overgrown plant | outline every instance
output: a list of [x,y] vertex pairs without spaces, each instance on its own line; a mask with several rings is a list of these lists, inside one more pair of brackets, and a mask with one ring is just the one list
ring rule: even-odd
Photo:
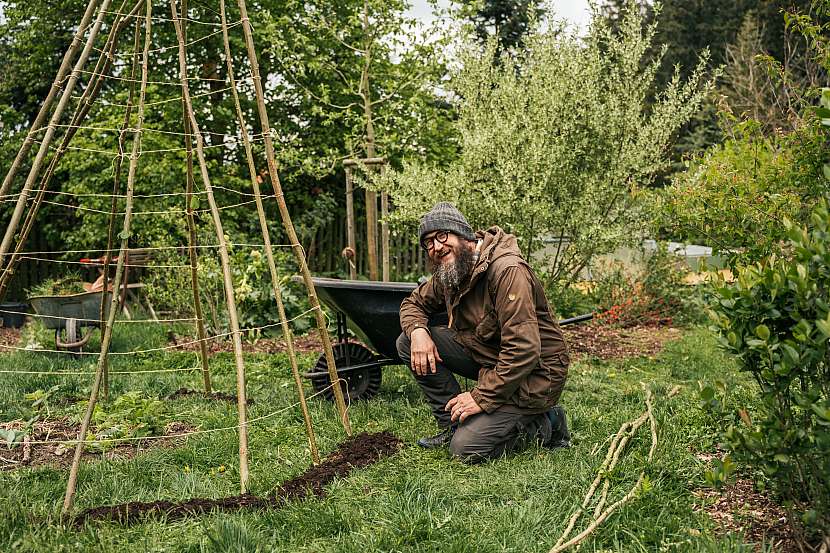
[[692,117],[713,84],[705,78],[706,53],[686,82],[677,77],[651,98],[660,56],[647,62],[655,30],[654,24],[645,26],[639,11],[630,8],[616,33],[603,17],[594,17],[587,37],[581,39],[554,25],[539,25],[525,37],[525,49],[493,61],[496,45],[492,40],[484,51],[470,44],[460,53],[461,67],[450,84],[461,108],[456,125],[462,139],[461,157],[446,169],[421,163],[406,165],[401,172],[392,172],[378,185],[389,190],[397,208],[393,216],[398,220],[415,221],[438,200],[455,202],[475,227],[498,224],[518,236],[524,254],[540,250],[545,238],[559,245],[550,258],[552,280],[568,284],[595,255],[613,250],[622,243],[641,239],[645,216],[638,200],[642,187],[647,186],[668,163],[667,149],[676,131]]
[[772,256],[762,262],[740,269],[734,284],[721,283],[715,286],[715,300],[711,313],[723,347],[737,356],[741,369],[752,374],[757,384],[762,406],[754,413],[745,413],[740,424],[731,425],[724,433],[736,457],[761,469],[775,482],[779,491],[801,515],[807,526],[825,535],[830,534],[830,350],[827,345],[830,334],[830,217],[827,201],[823,199],[812,213],[809,228],[785,222],[789,238],[788,256]]

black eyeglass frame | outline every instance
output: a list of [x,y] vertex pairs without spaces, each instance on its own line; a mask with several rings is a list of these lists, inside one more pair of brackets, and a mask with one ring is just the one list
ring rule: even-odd
[[445,230],[438,230],[434,235],[429,238],[424,238],[421,242],[421,247],[427,251],[431,251],[434,247],[434,243],[436,239],[440,244],[445,244],[449,237],[450,232]]

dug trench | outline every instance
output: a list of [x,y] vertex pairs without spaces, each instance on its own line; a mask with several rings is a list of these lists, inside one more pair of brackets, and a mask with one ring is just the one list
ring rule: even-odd
[[355,469],[368,466],[398,451],[403,442],[389,431],[370,434],[365,432],[348,439],[318,465],[311,467],[302,474],[282,483],[273,495],[260,497],[249,494],[217,499],[197,498],[176,502],[162,500],[151,502],[134,502],[90,508],[78,514],[73,520],[74,527],[81,527],[87,521],[111,521],[126,525],[137,523],[150,517],[156,517],[170,521],[213,511],[231,512],[246,509],[268,509],[278,508],[291,501],[324,496],[326,492],[326,486],[336,478],[343,478]]

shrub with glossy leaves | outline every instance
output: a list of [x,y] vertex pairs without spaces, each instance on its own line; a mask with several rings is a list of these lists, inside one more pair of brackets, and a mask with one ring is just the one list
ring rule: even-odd
[[803,515],[804,522],[825,534],[830,530],[830,351],[827,346],[830,335],[830,218],[827,201],[823,200],[813,210],[808,228],[785,222],[789,239],[786,256],[774,256],[740,270],[735,283],[716,285],[712,313],[722,346],[737,356],[742,370],[750,372],[758,383],[762,407],[759,411],[741,418],[742,422],[728,428],[725,434],[737,457],[761,469],[773,479],[782,495]]

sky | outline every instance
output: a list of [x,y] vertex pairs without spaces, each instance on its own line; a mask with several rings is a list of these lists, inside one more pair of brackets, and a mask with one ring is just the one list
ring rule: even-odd
[[[590,13],[588,5],[588,0],[552,0],[551,2],[557,19],[565,19],[571,24],[580,29],[585,29],[590,21]],[[427,0],[410,0],[412,5],[409,11],[411,15],[428,22],[431,18],[431,8]],[[439,5],[444,6],[448,5],[446,1],[439,0]]]

